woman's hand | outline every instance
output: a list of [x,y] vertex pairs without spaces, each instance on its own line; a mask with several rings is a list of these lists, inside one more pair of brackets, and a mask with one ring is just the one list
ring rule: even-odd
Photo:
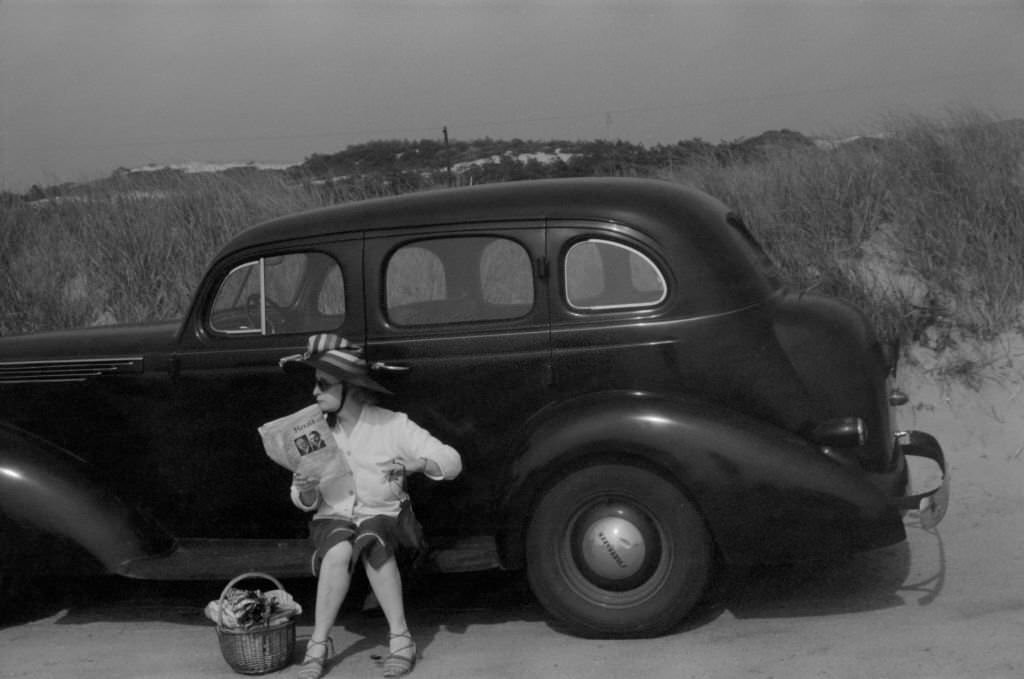
[[293,476],[292,484],[300,494],[307,494],[318,490],[319,484],[319,478],[305,476],[297,472]]
[[405,461],[400,458],[393,458],[383,462],[379,462],[378,465],[388,482],[394,482],[401,483],[405,475],[416,470],[408,467]]
[[[378,464],[384,472],[388,481],[400,481],[403,476],[419,473],[427,474],[430,470],[432,463],[424,457],[420,457],[413,459],[395,458]],[[439,471],[435,468],[432,472],[436,475]]]

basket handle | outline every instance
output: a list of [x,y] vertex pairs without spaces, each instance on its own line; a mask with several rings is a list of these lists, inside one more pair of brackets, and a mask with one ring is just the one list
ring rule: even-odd
[[237,576],[230,581],[224,588],[220,596],[218,608],[218,626],[224,627],[223,615],[224,605],[224,600],[230,589],[239,582],[248,579],[262,578],[271,581],[279,589],[284,590],[283,586],[277,579],[270,575],[262,572],[248,572]]

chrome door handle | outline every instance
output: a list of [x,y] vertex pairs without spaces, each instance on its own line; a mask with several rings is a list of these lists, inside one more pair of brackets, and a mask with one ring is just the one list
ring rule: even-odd
[[376,361],[371,364],[371,370],[381,370],[387,372],[392,372],[397,373],[408,372],[411,368],[408,366],[391,364],[381,361]]

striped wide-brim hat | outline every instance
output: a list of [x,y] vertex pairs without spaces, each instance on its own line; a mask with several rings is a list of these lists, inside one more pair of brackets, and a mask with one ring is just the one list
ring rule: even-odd
[[335,334],[327,333],[320,333],[308,337],[306,352],[281,358],[279,363],[284,370],[290,372],[309,369],[318,370],[343,382],[386,394],[393,393],[369,377],[370,367],[362,356],[362,348]]

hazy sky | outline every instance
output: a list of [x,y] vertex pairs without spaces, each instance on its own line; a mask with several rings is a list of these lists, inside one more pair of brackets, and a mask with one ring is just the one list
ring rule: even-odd
[[888,113],[943,116],[947,110],[973,107],[1000,117],[1024,117],[1024,0],[158,0],[0,0],[0,189],[25,190],[30,184],[103,177],[119,166],[192,161],[293,163],[370,139],[440,137],[444,125],[452,138],[622,139],[654,145],[698,137],[714,142],[785,127],[809,134],[849,134],[872,131]]

